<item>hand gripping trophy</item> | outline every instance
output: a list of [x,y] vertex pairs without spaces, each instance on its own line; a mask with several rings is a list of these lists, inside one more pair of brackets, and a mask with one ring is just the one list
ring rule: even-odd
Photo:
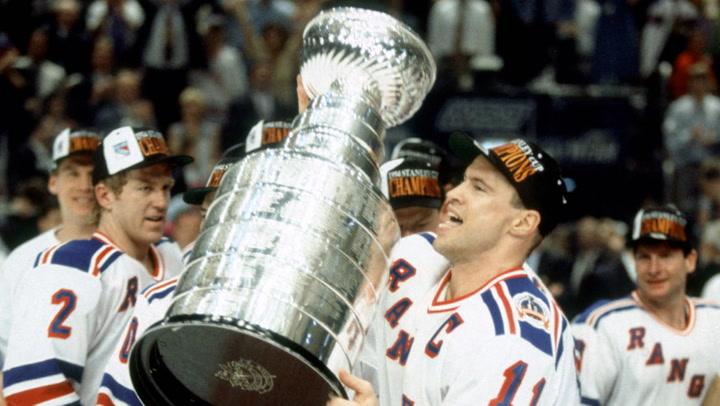
[[313,100],[307,110],[294,120],[292,130],[279,148],[261,150],[248,155],[225,175],[207,215],[206,222],[164,319],[147,329],[133,349],[130,361],[131,378],[140,397],[148,404],[323,405],[330,393],[346,397],[345,391],[334,373],[340,368],[351,370],[371,320],[386,267],[388,251],[400,234],[390,206],[378,190],[378,165],[382,161],[384,129],[404,122],[417,111],[435,80],[436,68],[430,53],[421,39],[407,27],[386,14],[354,8],[334,8],[315,17],[305,29],[301,74],[306,91]]

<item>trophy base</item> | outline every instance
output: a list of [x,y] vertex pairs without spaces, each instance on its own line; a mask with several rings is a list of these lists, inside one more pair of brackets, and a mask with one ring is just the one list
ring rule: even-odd
[[136,344],[131,354],[130,373],[136,391],[146,404],[163,405],[197,404],[226,405],[304,405],[313,406],[325,404],[331,394],[347,398],[346,392],[334,374],[319,360],[299,345],[275,333],[241,321],[224,318],[220,320],[203,316],[176,316],[163,323],[150,328]]

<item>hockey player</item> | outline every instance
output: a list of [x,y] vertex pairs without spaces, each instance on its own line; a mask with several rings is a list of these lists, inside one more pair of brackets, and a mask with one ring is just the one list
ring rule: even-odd
[[[102,137],[92,130],[68,128],[59,133],[54,139],[52,153],[53,167],[48,178],[48,190],[57,197],[61,215],[62,225],[47,231],[24,243],[12,251],[0,267],[0,370],[2,367],[9,334],[12,301],[10,300],[18,281],[26,270],[30,269],[38,252],[58,243],[80,238],[89,238],[96,227],[92,219],[92,210],[95,205],[91,176],[93,167],[92,154],[100,143]],[[2,383],[2,376],[0,372],[0,386]]]
[[[126,327],[122,340],[117,343],[106,368],[96,402],[99,405],[138,405],[142,404],[132,385],[128,368],[129,355],[135,340],[141,336],[148,327],[163,318],[171,302],[179,278],[175,277],[155,284],[147,288],[138,297],[137,305],[134,309],[132,318]],[[183,196],[184,201],[189,204],[200,205],[204,216],[214,197],[215,192],[227,170],[245,156],[245,144],[240,143],[232,147],[225,152],[222,159],[215,165],[205,187],[197,188],[186,191]],[[193,242],[183,254],[183,262],[187,265],[187,260],[191,257]]]
[[686,297],[685,288],[687,275],[696,269],[697,252],[691,243],[689,227],[683,214],[671,205],[660,207],[640,210],[634,220],[631,242],[637,275],[637,288],[629,297],[609,302],[588,313],[582,335],[577,337],[582,403],[592,405],[636,405],[645,404],[700,405],[708,388],[715,378],[720,362],[720,353],[715,342],[715,333],[720,322],[720,305],[712,302]]
[[440,224],[437,235],[423,233],[401,239],[393,249],[385,295],[382,300],[355,371],[362,379],[341,371],[340,380],[356,393],[353,401],[334,398],[328,402],[332,405],[470,405],[547,404],[570,405],[579,402],[570,332],[567,320],[537,277],[522,266],[527,255],[557,225],[566,203],[566,192],[557,164],[552,157],[530,142],[518,139],[486,151],[467,136],[453,135],[449,145],[468,164],[463,182],[447,194],[446,202],[449,219]]
[[123,127],[109,133],[96,151],[92,176],[99,220],[97,229],[91,239],[71,241],[53,246],[37,255],[34,268],[26,273],[15,290],[11,327],[6,361],[4,367],[4,394],[9,404],[68,403],[94,404],[104,369],[112,351],[132,313],[139,292],[152,283],[178,274],[182,268],[178,246],[161,237],[172,184],[171,169],[193,161],[189,156],[170,156],[162,134],[156,131]]

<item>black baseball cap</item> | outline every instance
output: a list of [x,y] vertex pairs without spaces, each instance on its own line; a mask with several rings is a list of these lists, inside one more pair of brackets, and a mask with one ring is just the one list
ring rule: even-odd
[[217,189],[225,174],[231,166],[243,159],[246,153],[245,143],[238,143],[226,150],[221,158],[213,168],[205,187],[200,187],[187,190],[183,195],[183,199],[185,203],[196,205],[201,205],[207,194]]
[[688,249],[692,247],[691,235],[687,218],[681,211],[671,204],[667,204],[659,207],[650,207],[639,210],[634,219],[632,233],[629,243],[630,247],[635,247],[639,243],[645,241],[665,241],[684,249]]
[[439,172],[433,163],[425,160],[409,158],[398,158],[385,163],[379,168],[382,180],[381,189],[389,201],[393,209],[397,209],[409,207],[418,207],[439,208],[443,201],[443,193],[439,179]]
[[101,134],[93,130],[81,128],[67,128],[62,131],[54,138],[52,152],[52,161],[53,169],[56,169],[60,161],[71,156],[80,154],[91,155],[96,151],[102,140]]
[[107,134],[101,145],[96,151],[94,156],[93,185],[104,179],[124,171],[141,168],[161,163],[167,163],[174,167],[180,167],[193,162],[193,158],[186,155],[171,155],[163,136],[159,131],[143,128],[137,128],[126,126],[114,130]]
[[482,146],[478,141],[467,135],[459,133],[450,135],[449,144],[452,152],[461,160],[468,164],[472,163],[477,156],[483,156],[507,179],[517,192],[524,206],[529,209],[537,210],[541,216],[541,222],[539,226],[539,233],[544,236],[550,233],[564,216],[568,202],[567,197],[567,189],[561,175],[560,167],[553,157],[535,143],[521,139],[515,139],[489,149]]

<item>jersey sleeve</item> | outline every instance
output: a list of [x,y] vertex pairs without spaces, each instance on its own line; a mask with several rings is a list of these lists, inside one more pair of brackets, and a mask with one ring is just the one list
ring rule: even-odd
[[[468,343],[469,347],[463,354],[455,356],[457,368],[450,363],[447,374],[443,377],[446,392],[443,397],[442,405],[498,405],[521,404],[525,405],[566,404],[577,404],[579,399],[575,372],[570,351],[556,360],[538,351],[524,340],[516,336],[497,336],[480,343]],[[572,340],[567,335],[566,342]]]
[[576,342],[583,345],[582,351],[581,366],[579,375],[581,390],[581,403],[588,405],[597,405],[606,403],[611,394],[620,365],[616,352],[613,348],[610,338],[607,333],[602,330],[596,330],[587,325],[582,332],[582,341]]
[[89,345],[94,334],[89,318],[97,308],[101,288],[99,280],[85,272],[54,264],[47,264],[28,271],[20,281],[15,294],[6,362],[4,366],[4,394],[9,404],[36,404],[48,401],[55,403],[70,403],[80,401],[76,391],[81,383]]

